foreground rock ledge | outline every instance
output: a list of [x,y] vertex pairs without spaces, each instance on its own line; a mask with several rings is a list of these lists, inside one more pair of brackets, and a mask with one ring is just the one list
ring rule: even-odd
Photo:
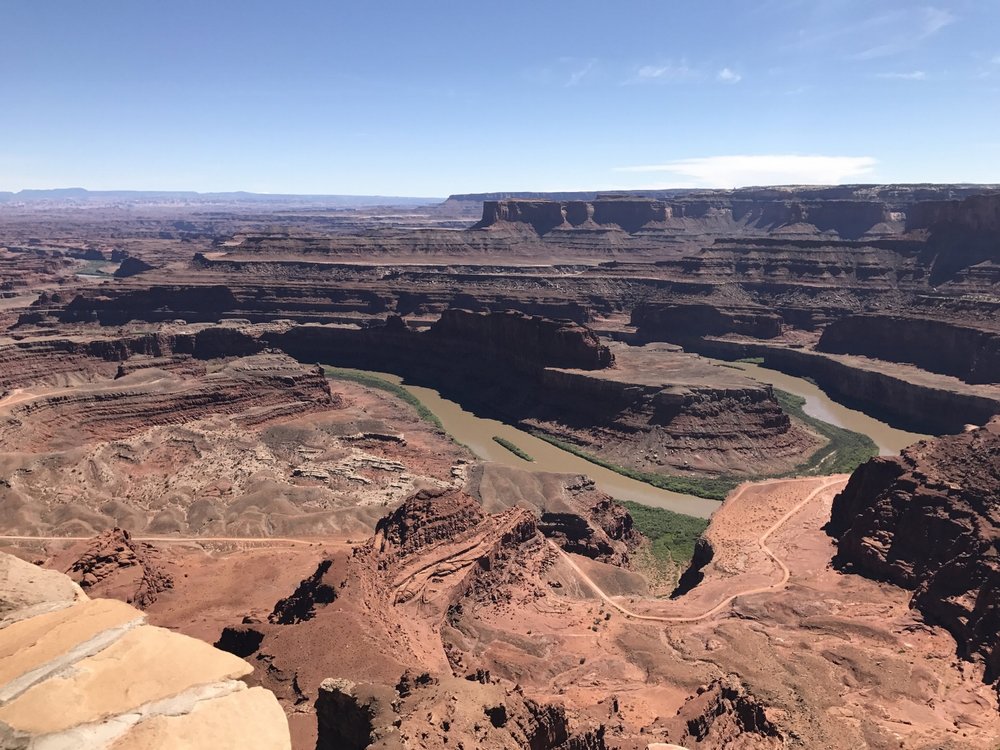
[[263,687],[248,688],[240,679],[253,670],[246,662],[197,640],[146,624],[142,612],[114,600],[92,600],[66,576],[34,566],[9,555],[0,555],[0,748],[15,750],[35,748],[98,748],[125,749],[239,747],[245,749],[278,750],[291,748],[287,721],[275,696]]

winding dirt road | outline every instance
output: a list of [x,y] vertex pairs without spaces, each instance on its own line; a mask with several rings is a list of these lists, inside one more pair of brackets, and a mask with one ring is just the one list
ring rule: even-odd
[[[716,614],[739,597],[776,591],[784,588],[790,578],[790,571],[784,562],[778,558],[767,544],[768,538],[784,525],[788,520],[819,494],[838,484],[846,484],[847,478],[830,479],[812,490],[808,495],[789,510],[757,539],[761,548],[781,569],[782,575],[779,581],[764,587],[757,587],[740,591],[729,596],[707,611],[695,616],[660,616],[639,614],[627,609],[615,601],[579,567],[573,559],[553,542],[549,542],[562,558],[597,595],[612,607],[629,618],[646,621],[670,623],[685,623],[702,621]],[[731,503],[739,499],[745,490],[765,484],[773,484],[790,480],[769,480],[743,486],[733,497],[726,501]]]
[[[619,604],[583,571],[573,559],[551,540],[547,540],[550,545],[587,585],[607,604],[627,617],[635,620],[669,623],[685,623],[702,621],[715,615],[739,597],[776,591],[785,587],[791,575],[787,566],[767,544],[767,540],[791,518],[819,494],[839,484],[846,484],[847,478],[837,478],[825,481],[785,513],[756,540],[761,548],[782,571],[781,579],[767,586],[741,590],[725,598],[709,610],[695,616],[661,616],[636,613]],[[311,545],[352,544],[348,541],[339,541],[277,537],[153,537],[131,537],[136,541],[156,543],[248,543],[258,545],[288,544],[299,545]],[[93,537],[0,535],[0,541],[88,541]],[[748,488],[793,481],[783,479],[766,481],[743,485],[727,502],[732,503],[737,501]]]
[[[280,543],[285,544],[322,545],[351,544],[352,542],[321,539],[304,539],[277,537],[207,537],[203,536],[193,537],[131,536],[132,541],[156,543],[193,543],[202,542],[225,543],[248,543],[271,544]],[[91,541],[94,536],[34,536],[0,535],[0,541]]]

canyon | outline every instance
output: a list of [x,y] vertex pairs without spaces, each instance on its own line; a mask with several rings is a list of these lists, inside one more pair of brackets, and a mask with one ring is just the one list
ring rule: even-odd
[[[0,566],[56,582],[35,609],[121,605],[141,627],[190,640],[222,661],[227,694],[166,718],[143,703],[132,743],[216,716],[223,727],[253,713],[294,748],[530,748],[534,750],[644,750],[648,748],[993,748],[1000,729],[995,530],[1000,438],[1000,187],[966,185],[861,185],[599,193],[455,195],[440,203],[352,207],[279,195],[264,202],[217,195],[209,201],[93,194],[0,200],[0,550]],[[898,453],[820,415],[762,377],[768,370],[808,379],[831,402],[857,408],[915,442]],[[0,736],[30,747],[30,705],[0,696]],[[502,462],[448,430],[444,402],[472,416]],[[589,476],[589,467],[663,492],[660,507]],[[562,472],[531,466],[542,447],[581,462]],[[124,709],[78,723],[108,732]],[[17,586],[9,575],[0,591],[0,618]]]

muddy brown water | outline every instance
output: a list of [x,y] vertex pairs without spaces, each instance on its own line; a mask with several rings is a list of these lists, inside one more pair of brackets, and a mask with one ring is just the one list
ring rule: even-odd
[[806,399],[803,409],[807,414],[837,426],[867,435],[877,444],[881,455],[896,455],[904,448],[929,436],[897,429],[862,412],[843,406],[832,399],[820,388],[810,381],[751,363],[736,362],[726,364],[741,370],[750,377]]
[[[602,491],[621,500],[628,500],[708,519],[721,502],[657,488],[596,465],[513,426],[499,421],[478,416],[431,388],[407,384],[401,377],[390,373],[370,372],[404,387],[438,417],[445,429],[453,438],[467,446],[482,459],[530,471],[588,475]],[[805,412],[833,424],[870,435],[883,453],[893,453],[924,436],[897,430],[862,413],[839,405],[808,381],[751,364],[738,363],[738,367],[754,378],[806,398]],[[508,440],[533,458],[532,463],[521,459],[494,441],[493,435]]]

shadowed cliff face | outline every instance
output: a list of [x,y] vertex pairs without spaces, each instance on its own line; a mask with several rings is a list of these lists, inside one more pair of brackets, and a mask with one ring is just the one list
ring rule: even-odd
[[924,264],[930,268],[929,280],[932,285],[939,286],[948,283],[990,280],[994,285],[1000,272],[997,267],[1000,260],[1000,193],[972,196],[960,201],[929,201],[916,205],[908,218],[908,230],[929,230],[929,239],[922,254]]
[[557,321],[512,311],[500,313],[479,313],[458,309],[451,309],[444,312],[438,322],[432,326],[429,335],[467,344],[480,348],[483,354],[515,363],[522,362],[532,367],[559,367],[590,370],[604,369],[614,364],[614,356],[591,329],[568,321]]
[[725,309],[706,304],[655,304],[645,303],[632,310],[631,323],[637,327],[640,339],[681,343],[700,337],[733,333],[767,339],[781,335],[781,316],[763,308]]
[[713,474],[790,470],[816,447],[812,439],[789,421],[769,388],[734,375],[727,382],[719,370],[706,380],[703,367],[685,355],[658,354],[655,350],[603,345],[593,331],[582,326],[514,313],[476,313],[451,309],[426,332],[415,332],[393,318],[385,325],[360,329],[341,327],[297,326],[264,337],[269,346],[279,348],[302,361],[393,372],[417,384],[429,385],[475,412],[537,430],[618,464],[646,471],[664,471],[663,467]]
[[957,639],[960,656],[984,661],[989,681],[1000,676],[1000,537],[1000,420],[994,420],[983,428],[914,445],[896,458],[875,458],[855,471],[844,491],[835,498],[828,532],[838,540],[837,562],[846,569],[892,582],[915,591],[911,602],[931,621],[947,628]]
[[860,315],[845,318],[830,324],[824,331],[817,345],[819,351],[846,354],[857,354],[890,361],[911,363],[930,371],[955,376],[971,383],[1000,383],[1000,331],[954,322],[939,321],[905,315]]
[[642,230],[685,229],[692,232],[708,233],[717,230],[758,233],[802,225],[798,231],[806,233],[833,233],[842,238],[855,239],[868,233],[885,234],[898,230],[898,216],[884,200],[873,198],[808,200],[787,193],[739,196],[728,194],[691,195],[671,200],[659,200],[637,197],[599,196],[596,200],[574,201],[509,199],[484,201],[482,219],[473,229],[500,227],[531,229],[540,236],[558,229],[595,229],[618,230],[633,234]]

